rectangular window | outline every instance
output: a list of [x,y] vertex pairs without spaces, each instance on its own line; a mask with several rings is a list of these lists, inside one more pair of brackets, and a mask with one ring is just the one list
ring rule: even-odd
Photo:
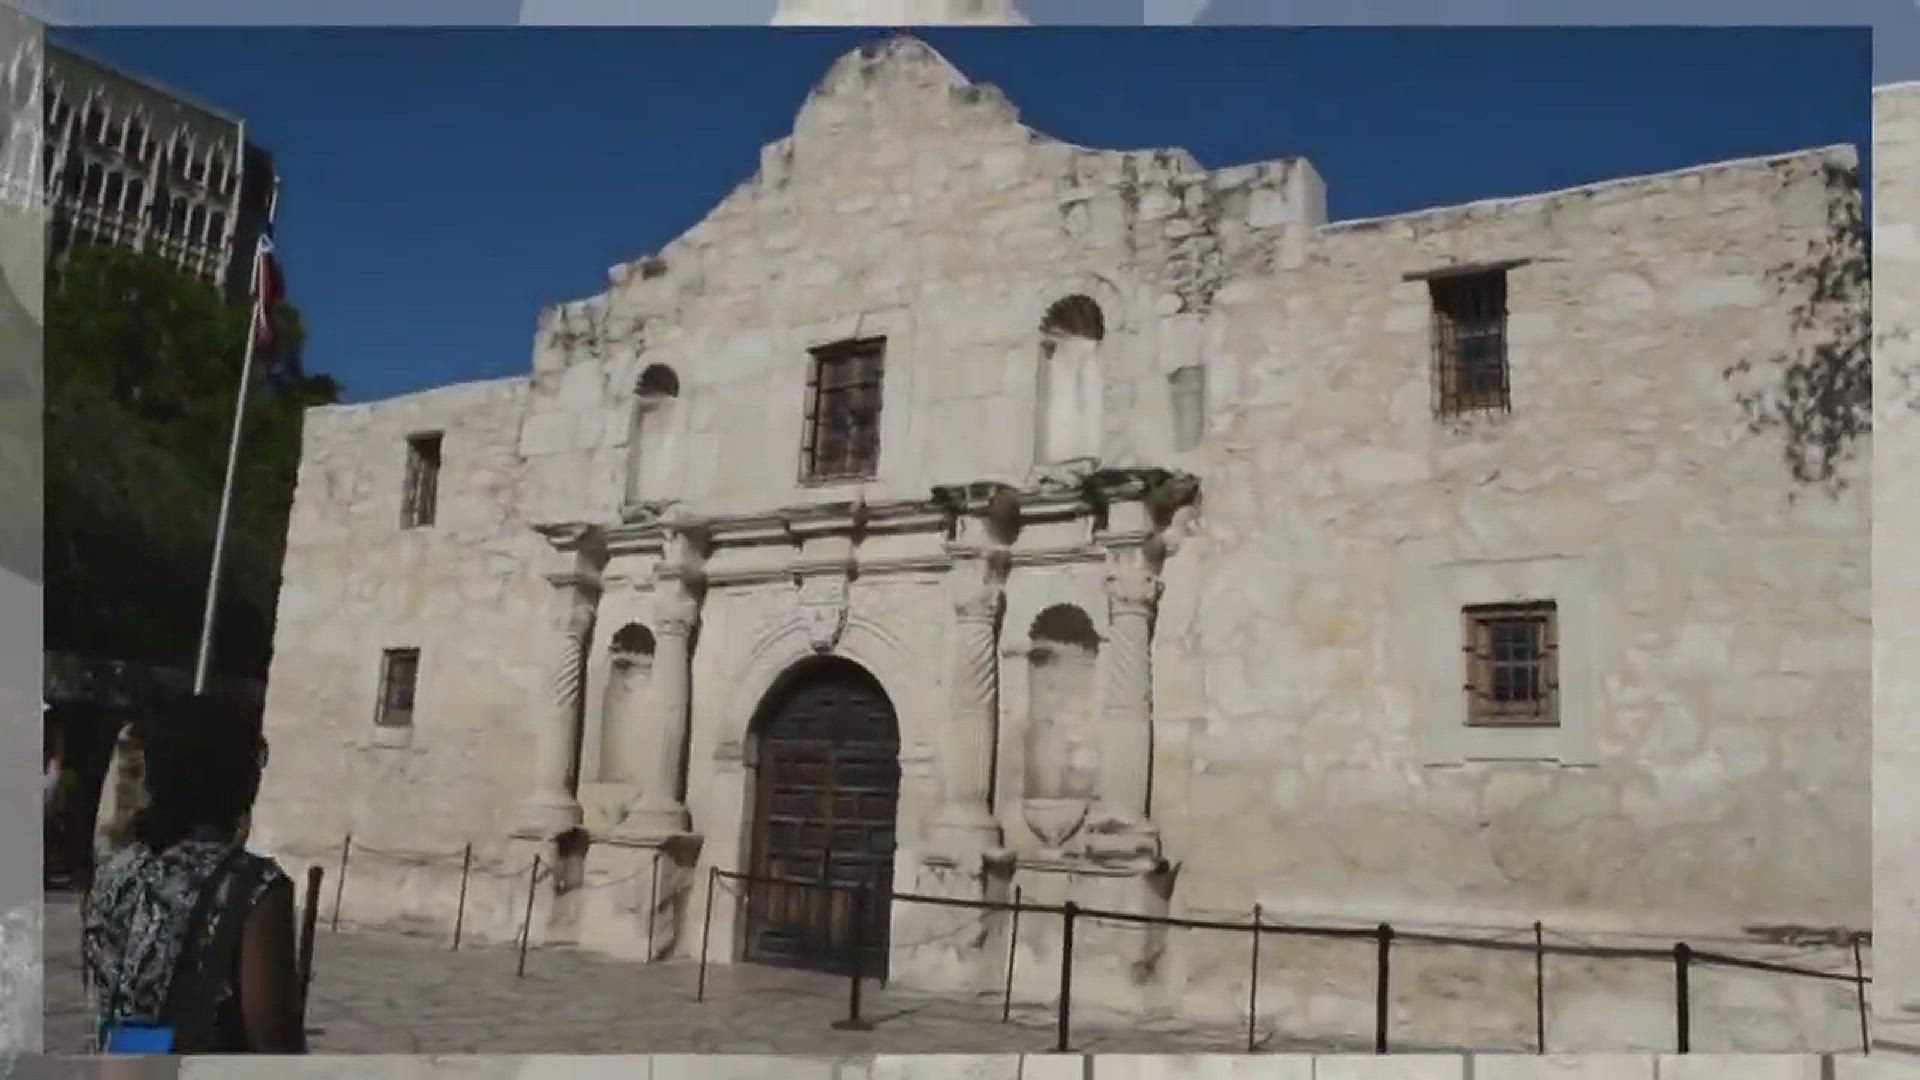
[[438,482],[442,458],[442,433],[430,433],[412,436],[407,440],[408,455],[402,518],[402,528],[428,527],[435,524]]
[[880,443],[880,424],[885,338],[867,338],[812,349],[807,390],[801,476],[808,482],[827,482],[871,479],[877,472]]
[[383,728],[407,728],[412,726],[420,656],[420,650],[416,648],[386,649],[382,660],[380,693],[375,720],[376,726]]
[[1465,609],[1467,721],[1470,726],[1558,726],[1557,613],[1554,601],[1469,607]]
[[1437,393],[1437,412],[1446,417],[1478,412],[1505,412],[1510,410],[1510,387],[1506,340],[1507,306],[1507,274],[1504,269],[1429,278],[1433,320],[1434,371]]

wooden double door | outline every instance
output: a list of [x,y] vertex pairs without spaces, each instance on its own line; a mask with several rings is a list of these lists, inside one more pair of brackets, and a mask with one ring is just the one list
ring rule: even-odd
[[[850,661],[824,660],[800,672],[771,702],[759,726],[750,879],[748,883],[743,957],[750,961],[836,972],[846,972],[860,942],[863,973],[885,978],[900,772],[898,729],[894,709],[878,682]],[[865,911],[860,911],[860,886],[865,886]]]

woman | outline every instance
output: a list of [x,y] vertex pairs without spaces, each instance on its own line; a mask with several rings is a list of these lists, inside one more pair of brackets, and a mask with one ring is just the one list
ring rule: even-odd
[[244,851],[245,829],[266,760],[266,744],[240,710],[225,708],[213,698],[195,696],[142,724],[147,803],[134,820],[132,842],[97,871],[84,909],[82,950],[102,1044],[118,1041],[130,1031],[173,1030],[158,1048],[178,1053],[305,1053],[295,956],[292,881],[273,861]]

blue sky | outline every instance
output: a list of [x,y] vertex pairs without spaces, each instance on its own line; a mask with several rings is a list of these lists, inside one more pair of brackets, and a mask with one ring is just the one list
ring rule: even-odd
[[[340,378],[356,401],[448,383],[525,372],[539,306],[599,291],[609,266],[660,248],[756,168],[759,146],[786,133],[801,99],[837,55],[871,36],[870,30],[530,29],[62,29],[60,39],[246,117],[251,134],[274,151],[284,177],[278,244],[310,332],[308,367]],[[1003,87],[1033,127],[1076,143],[1121,148],[1183,145],[1211,167],[1297,153],[1310,158],[1328,182],[1331,217],[1357,217],[1550,188],[1710,161],[1870,139],[1868,34],[1850,30],[1065,29],[925,31],[924,36],[973,78]]]

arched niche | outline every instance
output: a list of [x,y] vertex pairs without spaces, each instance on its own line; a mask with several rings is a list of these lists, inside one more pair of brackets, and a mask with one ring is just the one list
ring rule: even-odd
[[1045,312],[1040,327],[1037,425],[1035,435],[1035,457],[1038,462],[1054,462],[1100,455],[1104,382],[1101,348],[1106,336],[1106,317],[1099,304],[1087,295],[1078,293],[1056,300]]
[[644,369],[636,382],[633,398],[634,415],[630,434],[624,499],[629,505],[661,497],[673,474],[677,452],[676,407],[680,392],[680,380],[672,368],[663,364],[651,364]]
[[609,640],[607,678],[601,704],[599,772],[603,782],[619,782],[637,779],[642,762],[633,759],[637,749],[629,745],[644,728],[634,714],[645,706],[646,689],[651,679],[657,641],[650,629],[640,623],[630,623],[616,630]]
[[1097,761],[1093,756],[1100,634],[1088,613],[1077,605],[1062,602],[1042,610],[1030,624],[1027,657],[1027,774],[1023,793],[1030,799],[1092,798],[1097,780]]

